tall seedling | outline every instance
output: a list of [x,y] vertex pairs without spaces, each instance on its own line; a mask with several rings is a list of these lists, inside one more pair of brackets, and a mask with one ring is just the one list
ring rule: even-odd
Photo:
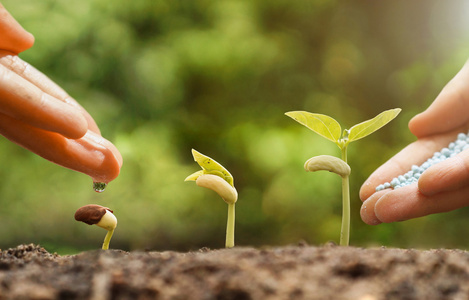
[[342,176],[342,198],[343,202],[342,215],[342,222],[340,240],[340,245],[346,246],[349,244],[350,228],[350,201],[349,180],[350,168],[347,163],[347,147],[351,142],[356,141],[369,135],[384,126],[396,117],[400,113],[401,109],[397,108],[382,112],[374,118],[355,125],[349,129],[342,130],[340,124],[334,119],[326,115],[300,111],[287,112],[286,115],[325,138],[335,143],[341,149],[341,159],[327,155],[323,155],[311,158],[305,164],[305,170],[310,171],[328,170]]

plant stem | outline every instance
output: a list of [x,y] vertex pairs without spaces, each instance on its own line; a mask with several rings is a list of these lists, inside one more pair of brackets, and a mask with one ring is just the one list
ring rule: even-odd
[[228,248],[234,247],[234,240],[235,220],[235,203],[231,204],[228,204],[228,216],[227,223],[226,236],[226,240],[225,247]]
[[114,229],[110,230],[109,230],[106,235],[102,246],[102,249],[105,250],[109,249],[109,244],[113,234],[114,230]]
[[[340,240],[340,246],[349,246],[350,226],[350,202],[349,179],[349,175],[342,177],[342,200],[343,204],[342,209],[342,222]],[[347,144],[342,149],[342,160],[347,163]]]

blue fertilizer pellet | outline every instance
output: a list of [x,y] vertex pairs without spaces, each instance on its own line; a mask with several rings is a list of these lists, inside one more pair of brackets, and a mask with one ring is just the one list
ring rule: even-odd
[[436,164],[447,159],[455,156],[463,151],[469,149],[469,134],[459,133],[456,140],[453,142],[449,143],[448,147],[441,149],[441,151],[435,153],[423,163],[419,166],[413,165],[409,171],[392,179],[390,182],[386,182],[377,186],[375,191],[385,190],[383,189],[391,188],[395,189],[412,184],[417,182],[421,176],[427,169]]

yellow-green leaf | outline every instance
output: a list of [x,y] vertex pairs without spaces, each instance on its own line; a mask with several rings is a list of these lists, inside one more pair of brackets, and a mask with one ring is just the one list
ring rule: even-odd
[[187,177],[186,178],[184,181],[196,181],[198,177],[204,174],[204,172],[205,171],[201,170],[199,171],[198,171],[192,174]]
[[[233,177],[227,169],[226,169],[220,164],[213,159],[209,157],[204,155],[197,151],[192,148],[192,154],[195,160],[203,170],[202,169],[202,174],[211,174],[216,175],[222,178],[227,181],[230,185],[234,187],[234,181]],[[192,178],[193,175],[198,175],[197,177],[201,175],[197,172],[189,176],[188,178]],[[193,179],[188,179],[191,180]]]
[[369,135],[384,126],[396,117],[400,113],[401,109],[396,107],[395,109],[391,109],[383,112],[378,115],[372,119],[363,122],[353,126],[349,131],[348,139],[348,143],[354,141],[358,140]]
[[326,115],[313,113],[302,111],[293,111],[285,113],[285,114],[306,127],[329,140],[330,140],[337,144],[341,136],[341,127],[339,123],[334,119]]

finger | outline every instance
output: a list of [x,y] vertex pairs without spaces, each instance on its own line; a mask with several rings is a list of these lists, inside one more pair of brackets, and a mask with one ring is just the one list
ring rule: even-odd
[[381,191],[375,193],[366,200],[363,203],[360,212],[361,217],[364,222],[369,225],[377,225],[382,223],[376,216],[374,209],[376,202],[385,194],[392,191],[389,189]]
[[0,114],[0,132],[8,139],[52,162],[70,169],[81,172],[90,176],[96,182],[101,182],[108,183],[117,177],[120,171],[122,164],[122,158],[119,152],[113,144],[93,132],[89,131],[80,139],[68,139],[59,134],[34,127],[28,124],[3,114]]
[[0,112],[32,125],[46,130],[60,133],[69,138],[80,138],[86,133],[88,124],[83,115],[72,106],[57,100],[57,99],[45,93],[31,83],[0,64]]
[[419,179],[418,185],[421,193],[427,196],[431,196],[446,191],[456,190],[469,185],[469,151],[466,150],[453,157],[445,160],[431,167],[423,173]]
[[15,54],[17,54],[29,48],[33,45],[34,39],[33,35],[26,31],[8,12],[0,2],[0,49],[9,51]]
[[53,97],[78,109],[86,119],[88,124],[88,129],[99,134],[100,131],[96,123],[89,113],[76,101],[72,98],[60,87],[41,72],[36,69],[32,66],[15,55],[10,55],[7,53],[0,51],[0,64],[28,81],[37,87],[43,92]]
[[65,103],[69,104],[77,108],[85,118],[87,122],[88,130],[89,130],[97,134],[101,134],[100,130],[97,124],[91,115],[74,99],[72,97],[68,96],[67,98],[63,99]]
[[[418,191],[417,184],[413,184],[389,192],[384,194],[374,202],[374,212],[377,219],[383,223],[387,223],[407,220],[424,216],[431,214],[446,212],[461,208],[469,205],[469,199],[467,196],[469,192],[469,187],[459,190],[441,193],[430,197],[424,195]],[[371,202],[369,209],[371,209]]]
[[451,141],[454,140],[454,136],[458,133],[451,133],[447,135],[441,135],[430,138],[424,138],[412,143],[406,147],[371,174],[369,178],[365,181],[360,190],[360,199],[363,201],[369,198],[374,193],[377,186],[386,182],[390,182],[394,178],[400,175],[402,175],[411,170],[412,165],[420,165],[433,155],[435,151],[439,151]]
[[469,114],[466,113],[469,109],[469,80],[469,60],[453,79],[448,83],[430,106],[422,113],[415,116],[409,123],[409,128],[413,134],[419,138],[426,136],[447,132],[461,126],[469,121]]

